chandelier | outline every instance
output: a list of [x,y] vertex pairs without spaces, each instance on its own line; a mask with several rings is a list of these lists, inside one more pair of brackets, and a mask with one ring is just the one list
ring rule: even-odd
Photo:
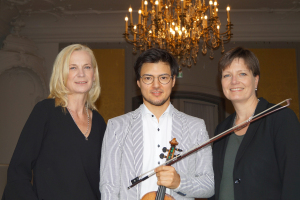
[[[127,42],[133,44],[133,52],[135,55],[138,51],[142,52],[147,49],[156,47],[157,48],[165,49],[176,57],[181,66],[191,67],[193,62],[196,64],[198,52],[201,45],[202,54],[206,54],[209,49],[210,52],[210,58],[213,59],[213,51],[221,46],[221,52],[224,53],[224,43],[228,43],[232,35],[231,30],[233,24],[231,24],[229,15],[230,7],[227,7],[227,21],[226,30],[224,33],[220,33],[220,28],[221,24],[218,15],[218,4],[216,0],[214,2],[210,0],[208,6],[205,5],[205,0],[193,0],[149,0],[151,4],[150,10],[148,10],[148,0],[141,0],[141,8],[138,12],[138,23],[133,25],[132,10],[131,6],[129,9],[130,20],[128,26],[128,16],[125,17],[125,33],[123,34]],[[209,16],[205,13],[209,12]]]

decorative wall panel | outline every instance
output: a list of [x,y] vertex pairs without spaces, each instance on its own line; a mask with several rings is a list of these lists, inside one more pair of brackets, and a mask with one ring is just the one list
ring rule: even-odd
[[263,97],[270,102],[275,104],[280,102],[288,98],[292,98],[291,104],[289,107],[295,112],[300,120],[299,111],[298,86],[297,79],[297,74],[296,53],[295,49],[250,49],[255,53],[259,60],[260,64],[261,75],[258,86],[258,97]]
[[125,100],[125,53],[124,49],[93,49],[94,53],[96,57],[99,69],[101,89],[100,99],[95,103],[100,113],[106,122],[110,119],[117,116],[124,114]]

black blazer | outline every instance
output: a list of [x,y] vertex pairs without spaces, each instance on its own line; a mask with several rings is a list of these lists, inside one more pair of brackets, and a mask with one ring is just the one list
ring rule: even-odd
[[[290,108],[285,108],[281,110],[251,123],[238,150],[235,161],[232,180],[234,184],[234,192],[235,200],[259,200],[300,199],[300,124],[294,112]],[[215,142],[213,146],[213,163],[215,178],[215,195],[212,199],[219,199],[220,183],[222,178],[223,166],[226,148],[228,142],[229,136],[225,137]],[[234,113],[217,126],[215,133],[216,135],[232,127],[233,121],[235,117],[236,113]],[[269,103],[261,97],[254,114],[256,114],[274,105]]]

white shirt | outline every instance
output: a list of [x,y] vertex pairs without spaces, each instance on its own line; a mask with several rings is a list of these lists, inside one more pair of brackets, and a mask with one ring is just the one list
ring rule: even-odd
[[[149,109],[143,104],[142,110],[143,130],[143,165],[142,172],[145,172],[155,168],[164,163],[167,159],[161,159],[159,154],[163,153],[162,148],[165,147],[168,149],[170,148],[170,144],[172,127],[172,113],[173,109],[171,109],[171,103],[166,110],[161,116],[158,121],[155,115],[149,111]],[[157,191],[158,187],[157,182],[157,177],[154,175],[145,181],[141,183],[141,188],[140,199],[147,193],[153,191]],[[166,194],[170,194],[170,189],[166,188]],[[163,154],[167,156],[167,152]]]

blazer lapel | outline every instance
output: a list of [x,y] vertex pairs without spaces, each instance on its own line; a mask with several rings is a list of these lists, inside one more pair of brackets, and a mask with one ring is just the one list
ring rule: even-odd
[[143,125],[141,113],[141,107],[140,107],[136,110],[135,110],[132,116],[131,133],[132,143],[132,147],[135,165],[135,169],[136,175],[140,175],[142,173],[143,153]]
[[[259,127],[263,120],[261,119],[259,120],[254,122],[250,124],[246,133],[238,150],[237,155],[235,160],[235,164],[238,162],[246,151],[251,142],[256,134]],[[264,99],[260,99],[260,102],[259,102],[255,111],[255,115],[261,112],[266,109],[267,105],[267,103]]]
[[181,122],[182,118],[181,114],[173,107],[172,106],[173,111],[172,116],[172,124],[171,139],[176,138],[179,144],[178,143],[178,148],[182,149],[183,151],[185,150],[181,148],[184,148],[185,141],[183,141],[183,135],[186,134],[182,131],[184,131],[183,123]]
[[[184,152],[188,150],[189,150],[188,145],[190,141],[189,140],[190,137],[187,136],[189,135],[188,131],[186,119],[179,111],[174,108],[173,107],[172,122],[172,139],[175,138],[178,142],[177,148],[181,149]],[[181,160],[173,165],[177,171],[178,170],[179,170],[183,172],[187,172],[188,170],[188,165],[184,163],[187,163],[187,161]],[[181,153],[179,152],[175,152],[175,155]]]

